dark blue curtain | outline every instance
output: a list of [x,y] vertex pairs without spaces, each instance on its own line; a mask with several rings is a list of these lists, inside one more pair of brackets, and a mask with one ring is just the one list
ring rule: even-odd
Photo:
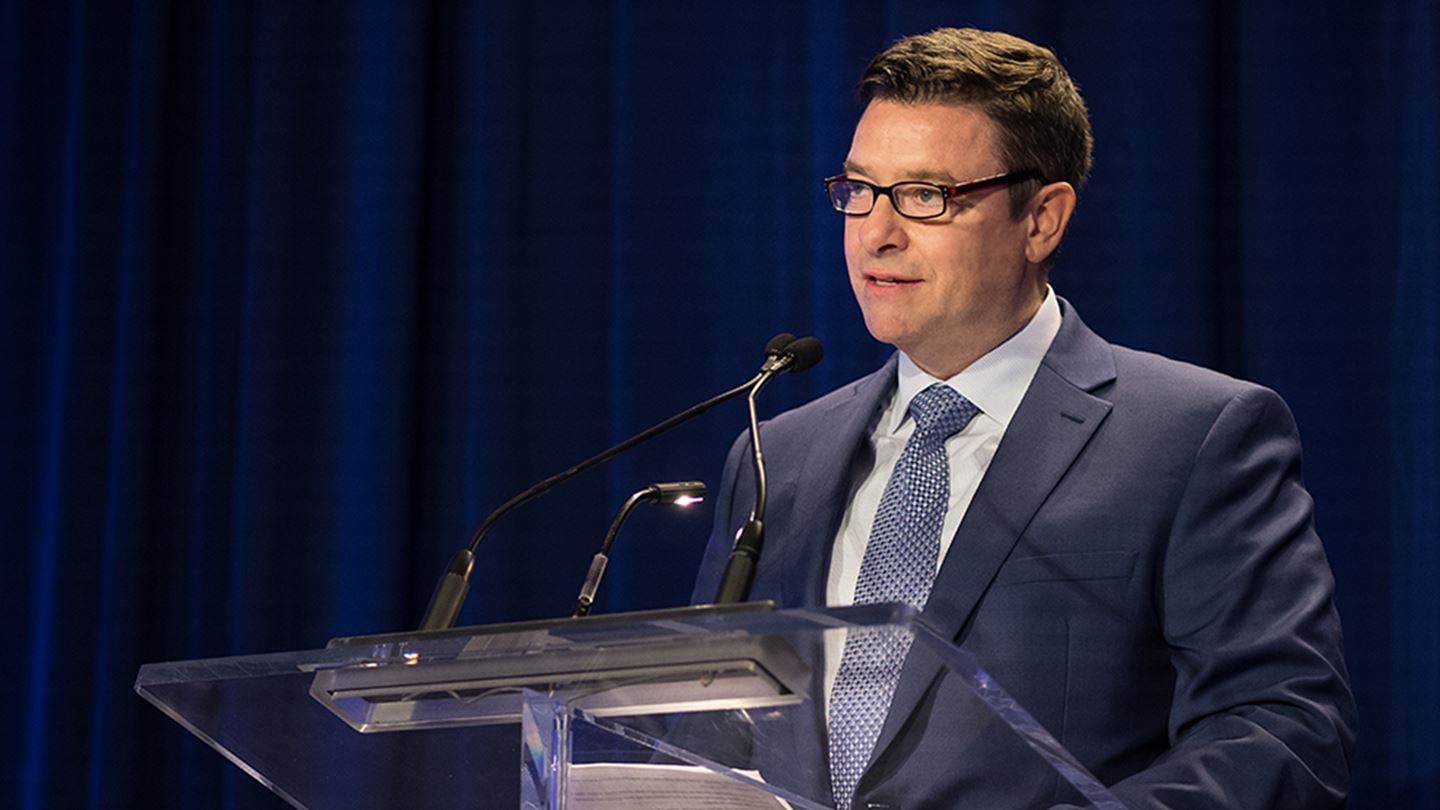
[[[1421,0],[1302,6],[1287,2],[612,2],[6,2],[0,11],[0,569],[0,679],[10,706],[0,739],[0,805],[19,807],[273,807],[279,803],[134,695],[130,685],[141,662],[316,647],[331,636],[411,627],[446,559],[485,513],[522,487],[749,375],[764,339],[781,330],[818,334],[829,356],[813,373],[773,384],[763,405],[772,414],[872,369],[886,354],[866,336],[845,282],[837,221],[817,185],[843,159],[857,111],[850,91],[868,56],[894,37],[944,24],[1004,29],[1055,47],[1081,85],[1094,113],[1097,162],[1053,282],[1103,335],[1272,385],[1292,404],[1306,442],[1306,473],[1334,570],[1362,721],[1353,808],[1440,808],[1440,235],[1440,9]],[[465,623],[563,615],[612,511],[629,491],[659,479],[712,478],[743,419],[740,405],[724,408],[513,515],[482,547]],[[708,529],[706,512],[639,511],[620,540],[598,610],[612,611],[683,603]]]

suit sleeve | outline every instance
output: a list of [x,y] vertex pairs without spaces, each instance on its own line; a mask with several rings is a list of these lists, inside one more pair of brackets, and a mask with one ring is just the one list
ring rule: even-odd
[[1342,807],[1348,786],[1356,717],[1343,658],[1340,623],[1333,603],[1334,580],[1313,525],[1312,502],[1301,481],[1299,438],[1292,416],[1280,397],[1265,388],[1247,388],[1224,406],[1198,452],[1176,516],[1159,576],[1158,611],[1176,675],[1169,727],[1172,748],[1147,769],[1113,786],[1114,793],[1131,808],[1292,808],[1310,810]]

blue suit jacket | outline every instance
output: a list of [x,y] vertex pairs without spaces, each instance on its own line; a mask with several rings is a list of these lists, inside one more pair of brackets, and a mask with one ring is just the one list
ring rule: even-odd
[[[1063,300],[1063,322],[966,513],[924,608],[927,620],[973,652],[985,668],[1130,808],[1324,808],[1344,805],[1355,717],[1343,660],[1331,573],[1312,523],[1312,503],[1301,482],[1299,441],[1291,414],[1274,392],[1217,373],[1104,343]],[[910,655],[871,762],[857,789],[855,808],[1047,807],[1073,799],[1068,787],[1040,769],[1039,761],[923,652]],[[872,464],[868,438],[896,383],[894,358],[879,371],[766,423],[761,432],[770,480],[766,544],[752,596],[788,607],[822,605],[833,539],[854,486]],[[735,532],[754,502],[747,437],[731,450],[716,501],[716,522],[696,588],[697,602],[712,598]],[[799,756],[824,775],[824,725],[819,717],[800,731]]]

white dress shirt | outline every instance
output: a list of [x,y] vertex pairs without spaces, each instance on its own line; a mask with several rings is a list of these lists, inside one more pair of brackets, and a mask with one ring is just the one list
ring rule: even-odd
[[[1044,302],[1024,328],[950,379],[941,381],[924,372],[903,352],[899,356],[898,385],[869,439],[875,464],[855,489],[834,542],[826,590],[826,603],[833,606],[852,604],[862,561],[885,487],[915,426],[907,410],[914,396],[937,381],[950,386],[981,410],[964,429],[947,441],[945,446],[950,466],[949,500],[942,528],[937,566],[944,560],[970,502],[1014,414],[1059,329],[1062,317],[1053,289],[1048,289]],[[844,636],[840,632],[827,635],[825,693],[827,706],[843,652]]]

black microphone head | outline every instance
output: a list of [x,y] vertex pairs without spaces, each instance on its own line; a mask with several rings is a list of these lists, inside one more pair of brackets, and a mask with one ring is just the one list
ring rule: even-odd
[[823,357],[824,351],[821,342],[813,336],[807,336],[795,340],[785,347],[784,353],[793,359],[787,370],[796,373],[805,371],[817,364]]
[[765,349],[765,357],[768,358],[779,355],[789,346],[796,341],[796,337],[792,334],[787,332],[778,334],[771,338],[767,343]]

